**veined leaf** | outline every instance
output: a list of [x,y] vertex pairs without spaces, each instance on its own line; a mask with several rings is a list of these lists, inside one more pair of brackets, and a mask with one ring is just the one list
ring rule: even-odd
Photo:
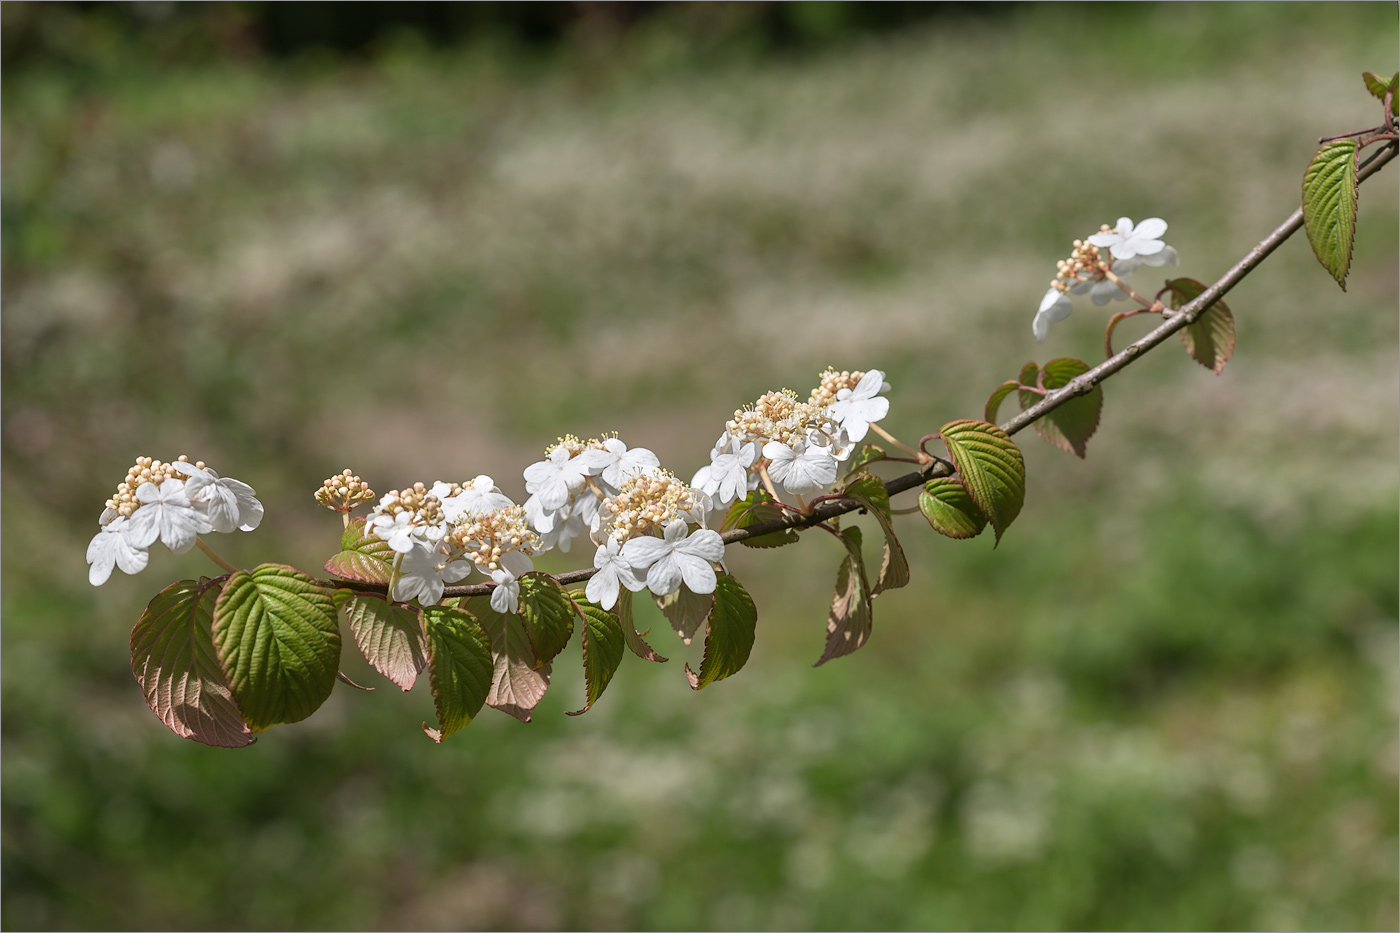
[[[782,516],[783,511],[763,489],[755,489],[744,500],[736,500],[728,509],[722,527],[747,528]],[[741,542],[744,546],[755,548],[781,547],[799,540],[799,534],[794,530],[788,529],[746,539]]]
[[325,562],[324,570],[343,579],[351,579],[369,583],[387,584],[391,578],[395,553],[386,541],[373,534],[367,536],[364,531],[365,519],[356,517],[342,533],[341,551]]
[[346,618],[360,651],[374,668],[405,691],[409,691],[428,662],[428,648],[418,611],[412,607],[390,604],[382,595],[360,594],[351,599],[346,607]]
[[132,630],[130,642],[133,673],[150,708],[174,734],[214,746],[233,748],[246,746],[256,740],[241,714],[229,684],[217,660],[211,634],[213,614],[221,586],[207,578],[172,583],[153,598]]
[[866,474],[858,476],[844,486],[841,495],[864,500],[872,506],[887,519],[891,518],[889,496],[883,482],[876,476]]
[[698,675],[686,665],[685,672],[692,688],[699,690],[740,670],[748,660],[755,640],[757,611],[750,596],[738,582],[726,572],[717,575],[716,588],[707,621],[704,654]]
[[1358,185],[1357,176],[1357,140],[1350,138],[1324,143],[1317,151],[1306,171],[1302,189],[1302,207],[1306,232],[1315,255],[1343,289],[1351,261],[1356,221]]
[[695,633],[710,614],[715,594],[696,594],[682,583],[678,590],[668,596],[662,597],[653,596],[654,601],[687,646],[691,643]]
[[624,589],[620,592],[617,607],[618,614],[626,645],[633,653],[644,660],[664,663],[669,660],[665,657],[661,656],[644,640],[642,634],[637,633],[632,612],[632,593]]
[[880,525],[883,534],[882,560],[877,581],[870,594],[871,599],[885,591],[906,586],[910,581],[910,572],[906,556],[892,526],[888,493],[883,483],[873,476],[865,476],[847,485],[841,494],[852,498],[861,503],[867,513],[871,514]]
[[1363,72],[1363,80],[1369,92],[1377,99],[1383,102],[1388,92],[1392,95],[1391,108],[1393,116],[1400,115],[1400,102],[1397,98],[1396,92],[1400,85],[1400,72],[1387,81],[1380,78],[1380,76],[1372,72]]
[[1002,534],[1021,511],[1025,494],[1025,470],[1023,457],[1014,442],[998,427],[989,423],[972,420],[957,420],[944,425],[939,432],[971,498],[992,526],[998,542]]
[[933,528],[940,533],[953,539],[968,539],[980,534],[987,522],[985,516],[980,512],[961,482],[949,477],[939,477],[927,482],[919,498],[920,509]]
[[520,617],[515,614],[501,614],[492,609],[488,597],[476,597],[468,601],[467,608],[477,619],[488,636],[493,662],[492,682],[485,703],[524,722],[530,722],[532,711],[547,690],[552,669],[547,662],[538,665]]
[[853,527],[841,531],[841,538],[848,552],[840,566],[827,624],[828,633],[825,650],[814,666],[819,666],[834,658],[848,655],[863,646],[871,634],[873,622],[870,599],[870,588],[866,578],[862,552],[862,538],[859,528]]
[[575,619],[575,611],[573,603],[553,578],[545,574],[531,572],[520,577],[519,613],[538,664],[548,663],[562,651],[572,635]]
[[[1084,459],[1087,442],[1096,430],[1100,420],[1103,401],[1102,386],[1095,386],[1091,392],[1064,403],[1034,422],[1036,432],[1056,446]],[[1079,359],[1057,358],[1049,361],[1037,370],[1024,385],[1037,385],[1037,379],[1044,390],[1053,391],[1066,385],[1074,378],[1091,368]],[[1018,395],[1022,410],[1028,409],[1041,400],[1044,396],[1022,389]],[[1023,372],[1023,379],[1032,364],[1029,364]]]
[[589,710],[609,684],[623,657],[624,651],[624,631],[622,623],[617,615],[581,598],[575,602],[585,622],[581,629],[582,655],[585,679],[586,705],[581,709],[566,715],[579,715]]
[[432,728],[423,723],[423,731],[438,744],[471,722],[485,702],[493,681],[494,667],[490,639],[477,619],[461,609],[430,606],[422,611],[423,626],[426,632],[430,662],[428,668],[438,727]]
[[990,395],[984,408],[984,416],[986,421],[994,424],[1002,401],[1020,386],[1016,380],[1007,380]]
[[331,596],[307,575],[289,566],[269,563],[230,575],[213,610],[212,635],[217,657],[246,722],[256,732],[279,723],[300,721],[313,713],[330,694],[336,680],[341,644],[336,610]]
[[[1191,357],[1204,366],[1219,374],[1233,354],[1235,347],[1235,328],[1233,316],[1226,303],[1218,299],[1211,307],[1180,332],[1183,343]],[[1204,292],[1208,286],[1195,279],[1183,277],[1168,281],[1168,302],[1171,309],[1178,310]]]
[[863,471],[871,464],[886,459],[886,452],[877,445],[867,443],[861,445],[847,462],[847,476],[849,477]]

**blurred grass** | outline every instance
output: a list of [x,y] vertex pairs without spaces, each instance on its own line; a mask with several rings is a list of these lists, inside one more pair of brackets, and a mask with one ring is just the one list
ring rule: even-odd
[[[405,37],[366,62],[213,59],[169,73],[118,47],[95,78],[37,66],[3,83],[3,570],[3,925],[7,928],[851,928],[1392,928],[1396,927],[1397,187],[1391,169],[1363,188],[1354,275],[1342,295],[1296,238],[1233,293],[1240,350],[1219,378],[1165,346],[1108,384],[1104,424],[1082,463],[1026,435],[1029,505],[1000,548],[938,539],[906,521],[915,585],[879,599],[874,640],[858,655],[812,671],[838,555],[821,543],[731,556],[762,617],[753,660],[738,677],[693,696],[676,669],[689,653],[658,629],[665,666],[629,660],[597,708],[574,721],[581,680],[567,661],[530,727],[488,713],[442,748],[418,735],[430,698],[339,691],[318,715],[234,754],[175,740],[145,709],[125,663],[128,628],[150,594],[201,560],[156,553],[147,573],[90,590],[81,559],[102,500],[134,456],[189,453],[255,485],[269,508],[262,530],[225,543],[230,559],[318,564],[335,533],[309,501],[318,479],[349,464],[379,488],[485,471],[519,497],[519,471],[558,433],[615,430],[689,476],[731,410],[771,387],[805,388],[823,365],[885,368],[893,385],[890,429],[911,438],[980,409],[986,393],[1028,358],[1096,355],[1102,320],[1083,306],[1039,347],[1028,333],[1034,306],[1069,240],[1121,215],[1166,217],[1186,274],[1210,280],[1289,213],[1315,137],[1372,122],[1358,72],[1395,61],[1395,9],[1383,4],[1039,5],[781,56],[699,46],[684,15],[655,17],[606,47],[529,58],[497,45],[438,51]],[[351,678],[378,680],[347,653]]]

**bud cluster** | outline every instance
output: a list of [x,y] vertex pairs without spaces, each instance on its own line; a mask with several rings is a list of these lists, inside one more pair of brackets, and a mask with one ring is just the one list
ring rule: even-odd
[[362,503],[373,500],[375,494],[368,484],[348,468],[340,473],[324,480],[321,487],[315,491],[314,498],[322,506],[332,511],[348,513]]
[[646,534],[677,519],[692,522],[700,522],[705,511],[707,497],[704,493],[685,484],[668,471],[656,470],[645,473],[639,473],[626,480],[616,494],[604,500],[600,508],[600,530],[603,536],[614,539],[620,544],[635,536]]

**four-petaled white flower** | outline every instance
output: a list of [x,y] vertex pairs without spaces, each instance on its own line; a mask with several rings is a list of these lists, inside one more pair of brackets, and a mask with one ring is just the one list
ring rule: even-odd
[[1049,323],[1063,320],[1069,316],[1073,309],[1072,302],[1068,295],[1053,287],[1048,290],[1043,298],[1033,321],[1033,332],[1037,340],[1043,343],[1048,333]]
[[748,469],[758,458],[757,444],[751,442],[740,445],[738,439],[726,436],[727,442],[723,448],[717,447],[711,453],[712,463],[698,470],[690,485],[715,498],[714,507],[721,507],[745,495],[749,487]]
[[598,571],[589,579],[586,589],[586,598],[608,611],[616,604],[620,591],[620,586],[626,586],[631,592],[637,592],[646,587],[646,583],[637,576],[632,566],[621,552],[622,546],[611,536],[605,544],[598,547],[594,559],[594,566]]
[[213,532],[228,533],[237,530],[254,531],[263,519],[264,509],[251,486],[233,478],[222,477],[212,468],[201,468],[184,461],[175,461],[170,465],[177,471],[185,475],[184,494],[197,508],[202,505]]
[[834,482],[838,471],[837,462],[832,456],[830,448],[807,444],[803,439],[796,439],[792,448],[778,441],[770,441],[763,447],[763,455],[772,462],[767,471],[774,483],[781,483],[786,491],[798,495],[809,493],[828,486]]
[[884,382],[884,373],[878,370],[868,370],[854,389],[842,388],[837,392],[837,400],[831,405],[831,418],[846,430],[850,441],[857,442],[863,439],[871,423],[877,422],[887,415],[889,408],[889,401],[878,394],[889,390],[890,386]]
[[584,455],[591,454],[594,461],[601,465],[600,475],[603,482],[614,490],[618,490],[630,475],[659,468],[660,464],[659,458],[651,450],[644,448],[630,448],[618,438],[612,437],[603,441],[605,451],[589,450]]
[[1167,228],[1167,223],[1160,218],[1149,218],[1135,225],[1128,217],[1120,217],[1115,230],[1093,234],[1087,240],[1098,248],[1109,248],[1114,259],[1130,259],[1141,256],[1151,256],[1163,250],[1165,245],[1160,238]]
[[492,478],[484,474],[478,476],[458,496],[440,497],[444,515],[448,523],[454,524],[469,516],[485,514],[514,504],[510,498],[505,495],[496,487]]
[[372,515],[367,524],[367,530],[387,542],[392,549],[399,553],[408,553],[415,545],[414,535],[417,530],[414,520],[414,515],[407,509],[392,515],[384,513]]
[[622,554],[638,574],[645,572],[647,588],[656,596],[666,596],[676,591],[683,581],[692,592],[700,594],[714,592],[717,577],[712,564],[723,556],[724,544],[718,533],[708,529],[698,529],[687,537],[688,526],[683,520],[674,520],[664,528],[664,538],[648,536],[629,539],[623,547]]
[[159,486],[149,482],[138,487],[135,494],[141,505],[130,516],[127,535],[135,547],[146,548],[159,538],[173,553],[184,553],[193,547],[199,535],[211,531],[212,527],[207,516],[196,509],[184,493],[184,481],[167,477]]
[[571,459],[569,450],[561,444],[553,449],[545,460],[532,464],[523,471],[527,491],[538,496],[540,507],[551,512],[561,508],[568,500],[571,494],[576,492],[582,487],[586,476],[590,475],[594,458],[589,457],[586,453]]
[[492,572],[492,580],[496,585],[491,592],[490,605],[495,611],[503,614],[514,613],[518,610],[519,590],[519,583],[514,575],[503,569],[499,569]]
[[146,567],[149,556],[146,548],[137,546],[131,541],[128,520],[119,516],[106,524],[91,541],[86,551],[86,560],[90,565],[89,580],[92,585],[100,586],[109,578],[114,565],[127,574],[136,574]]
[[445,584],[458,582],[470,574],[473,565],[468,561],[452,559],[435,546],[418,542],[401,559],[398,577],[394,586],[393,599],[404,602],[417,598],[422,607],[435,606],[442,598]]

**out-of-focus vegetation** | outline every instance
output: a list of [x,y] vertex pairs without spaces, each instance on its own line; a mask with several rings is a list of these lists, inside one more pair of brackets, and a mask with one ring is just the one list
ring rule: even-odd
[[688,477],[733,409],[772,387],[804,389],[825,364],[889,371],[893,431],[909,439],[979,411],[988,392],[1027,360],[1099,353],[1103,317],[1085,304],[1036,346],[1030,317],[1070,240],[1122,215],[1166,217],[1186,274],[1210,281],[1293,209],[1314,138],[1375,122],[1359,73],[1395,62],[1395,7],[1386,4],[1026,5],[986,13],[935,9],[904,25],[861,21],[855,5],[660,5],[640,10],[501,5],[428,28],[275,27],[278,5],[48,7],[6,3],[3,11],[3,925],[7,928],[1395,928],[1397,921],[1397,187],[1393,168],[1363,188],[1354,272],[1343,295],[1296,238],[1232,294],[1240,349],[1219,378],[1167,346],[1108,383],[1104,422],[1083,463],[1026,434],[1029,505],[1001,544],[947,541],[904,519],[915,584],[877,601],[875,638],[859,654],[813,670],[839,554],[825,541],[730,557],[761,611],[755,655],[741,675],[693,695],[678,667],[694,653],[658,628],[665,666],[628,659],[595,710],[576,720],[582,678],[561,658],[553,689],[528,727],[490,712],[439,748],[417,730],[433,714],[425,686],[403,696],[346,651],[345,670],[376,693],[338,689],[321,713],[234,753],[175,739],[146,709],[125,661],[129,627],[156,589],[208,566],[155,549],[147,572],[90,589],[82,559],[103,501],[134,456],[191,454],[257,486],[269,513],[258,533],[221,540],[232,560],[320,564],[340,524],[310,501],[319,479],[350,464],[382,491],[407,481],[488,473],[519,498],[522,470],[557,434],[617,431]]

